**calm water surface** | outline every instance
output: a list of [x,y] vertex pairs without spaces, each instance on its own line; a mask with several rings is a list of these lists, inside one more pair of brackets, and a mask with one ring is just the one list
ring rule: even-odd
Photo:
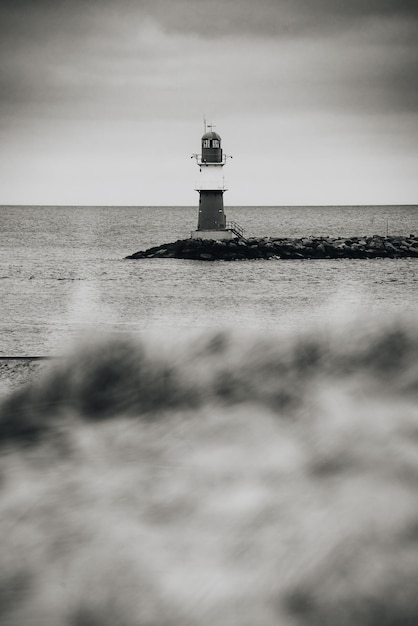
[[[124,260],[125,256],[146,247],[187,237],[196,226],[197,209],[188,207],[0,207],[0,279],[1,299],[0,322],[0,355],[58,354],[68,340],[78,336],[86,328],[139,333],[152,329],[174,329],[225,325],[244,328],[299,328],[322,320],[325,315],[342,316],[352,310],[385,314],[400,313],[414,314],[418,303],[418,259],[264,261],[214,262],[210,263],[172,259]],[[236,207],[227,209],[227,217],[237,221],[253,236],[296,236],[319,235],[341,236],[418,233],[418,207]]]

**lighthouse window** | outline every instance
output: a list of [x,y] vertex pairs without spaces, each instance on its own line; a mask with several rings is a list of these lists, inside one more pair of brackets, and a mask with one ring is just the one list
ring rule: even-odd
[[209,139],[205,139],[204,141],[203,139],[202,147],[205,148],[210,148],[210,141]]
[[219,148],[219,140],[214,139],[213,141],[212,139],[212,147],[215,148]]

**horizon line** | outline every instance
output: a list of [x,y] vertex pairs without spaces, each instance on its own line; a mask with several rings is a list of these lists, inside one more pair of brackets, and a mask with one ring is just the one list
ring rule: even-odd
[[[51,204],[35,203],[33,204],[9,203],[0,204],[0,208],[11,207],[16,207],[75,208],[169,208],[198,208],[197,205],[173,204],[157,204],[153,205],[149,204],[75,204]],[[374,206],[389,207],[399,206],[400,207],[418,207],[418,201],[413,203],[370,203],[364,204],[352,203],[340,203],[330,204],[326,203],[314,204],[246,204],[225,205],[225,208],[247,208],[254,207],[277,208],[290,207],[299,208],[303,207],[307,208],[328,207],[370,207]]]

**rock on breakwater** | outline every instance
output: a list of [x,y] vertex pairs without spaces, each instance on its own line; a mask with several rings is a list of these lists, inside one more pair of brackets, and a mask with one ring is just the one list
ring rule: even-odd
[[364,237],[337,238],[329,237],[277,238],[268,237],[218,241],[194,239],[179,240],[134,253],[126,258],[131,259],[160,258],[173,258],[209,261],[220,260],[230,261],[235,260],[262,259],[322,259],[353,258],[357,259],[418,257],[418,236],[412,234],[408,237],[398,236],[389,236],[385,237],[376,235]]

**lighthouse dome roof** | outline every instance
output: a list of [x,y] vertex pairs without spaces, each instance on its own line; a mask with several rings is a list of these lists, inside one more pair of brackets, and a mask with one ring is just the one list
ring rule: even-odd
[[202,136],[202,140],[207,139],[216,139],[221,140],[221,138],[216,132],[212,131],[208,131]]

